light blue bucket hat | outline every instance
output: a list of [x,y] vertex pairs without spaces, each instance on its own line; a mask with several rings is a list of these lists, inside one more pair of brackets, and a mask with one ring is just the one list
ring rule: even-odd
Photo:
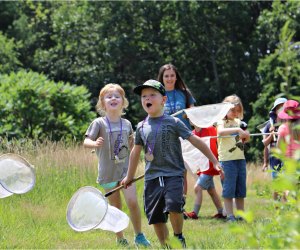
[[274,103],[273,107],[272,107],[271,111],[274,111],[277,106],[281,104],[283,104],[288,100],[285,98],[277,98]]

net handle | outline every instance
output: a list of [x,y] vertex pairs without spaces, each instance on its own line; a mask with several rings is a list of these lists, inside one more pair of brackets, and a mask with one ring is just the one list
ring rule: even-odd
[[[110,196],[111,195],[115,192],[125,187],[123,186],[125,185],[121,185],[113,189],[105,194],[103,195],[106,197]],[[135,178],[132,178],[134,179],[127,184],[131,184],[137,181],[138,180],[142,179],[144,176],[144,174],[141,175]]]

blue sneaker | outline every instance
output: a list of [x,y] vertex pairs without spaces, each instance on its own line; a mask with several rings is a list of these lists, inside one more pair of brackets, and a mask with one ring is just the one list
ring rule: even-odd
[[237,221],[235,216],[231,215],[233,216],[227,216],[226,222],[227,221],[229,223],[236,222]]
[[141,246],[148,247],[151,245],[149,241],[148,241],[143,233],[140,233],[136,235],[135,239],[135,243],[137,246]]

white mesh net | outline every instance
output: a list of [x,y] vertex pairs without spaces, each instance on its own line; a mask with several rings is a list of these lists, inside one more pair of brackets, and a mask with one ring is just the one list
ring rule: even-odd
[[14,194],[8,191],[1,185],[0,186],[0,198],[4,198],[12,195]]
[[[202,105],[204,106],[195,107],[188,109],[182,110],[185,112],[191,123],[195,125],[200,128],[206,128],[211,126],[218,121],[224,118],[228,112],[234,105],[230,103],[216,103],[218,104]],[[209,166],[209,161],[201,152],[201,151],[194,147],[189,141],[185,140],[181,140],[182,152],[186,169],[195,174],[199,168],[201,172],[208,170]],[[210,147],[210,137],[202,137],[201,140],[204,141],[207,146]]]
[[82,232],[97,228],[110,231],[117,232],[124,230],[129,224],[129,219],[127,215],[118,209],[109,205],[108,204],[106,199],[99,190],[93,187],[86,186],[79,189],[72,197],[68,205],[67,210],[67,219],[68,223],[73,230]]
[[218,104],[202,105],[204,106],[195,107],[188,109],[184,109],[184,111],[188,117],[191,122],[195,125],[200,128],[206,128],[211,126],[216,122],[223,119],[231,108],[235,106],[234,105],[230,103],[216,103]]
[[[209,169],[209,161],[207,157],[198,149],[193,146],[188,140],[184,140],[180,138],[184,162],[186,169],[193,173],[194,175],[200,169],[201,172],[205,171]],[[210,138],[208,137],[204,137],[200,139],[209,147],[210,147]]]
[[[2,187],[0,190],[0,196],[1,198],[9,196],[8,193],[17,194],[22,194],[27,192],[32,189],[35,183],[35,175],[34,171],[33,166],[20,156],[15,154],[5,154],[0,156],[0,183]],[[3,189],[6,190],[7,191],[3,191]]]

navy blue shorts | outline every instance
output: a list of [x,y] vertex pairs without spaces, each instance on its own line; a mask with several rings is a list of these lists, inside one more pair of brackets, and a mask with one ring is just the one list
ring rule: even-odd
[[222,197],[225,198],[245,198],[246,196],[246,162],[243,158],[242,160],[238,160],[222,161],[220,163],[223,168],[224,172],[223,188]]
[[183,177],[179,176],[173,176],[171,177],[161,177],[146,181],[145,180],[144,195],[144,208],[149,224],[166,223],[168,219],[168,213],[173,212],[182,213],[184,204],[185,204],[183,196],[183,185],[184,181]]
[[281,171],[283,164],[283,162],[279,159],[275,158],[274,156],[270,156],[269,159],[270,166],[272,170],[272,175],[271,173],[272,179],[276,179],[278,177],[278,173]]

